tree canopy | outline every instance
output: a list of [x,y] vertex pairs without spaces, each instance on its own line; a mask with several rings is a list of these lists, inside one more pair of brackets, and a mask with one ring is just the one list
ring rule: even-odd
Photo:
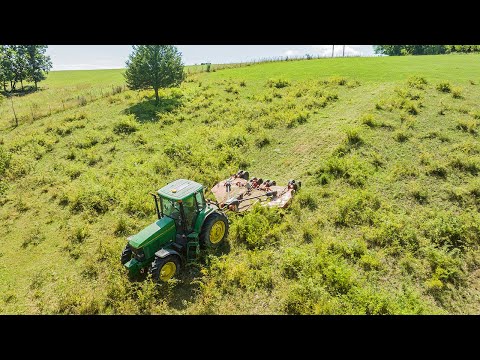
[[46,78],[46,74],[50,71],[52,64],[50,57],[45,54],[48,47],[47,45],[0,45],[0,82],[3,86],[4,92],[9,88],[11,92],[15,91],[18,81],[21,85],[23,90],[24,86],[23,81],[33,82],[37,91],[38,83]]
[[480,52],[480,45],[374,45],[374,49],[375,53],[387,55],[391,56],[414,55],[430,55],[450,53],[458,52],[463,53]]
[[27,71],[27,80],[31,81],[35,83],[35,89],[37,89],[37,83],[45,79],[47,73],[51,70],[52,65],[50,57],[45,55],[45,53],[48,47],[47,45],[26,45],[25,48],[26,53]]
[[181,54],[175,46],[171,45],[138,45],[133,47],[133,51],[130,55],[126,63],[127,68],[125,73],[125,77],[128,87],[135,90],[152,88],[155,92],[156,101],[159,101],[158,89],[179,86],[185,77]]

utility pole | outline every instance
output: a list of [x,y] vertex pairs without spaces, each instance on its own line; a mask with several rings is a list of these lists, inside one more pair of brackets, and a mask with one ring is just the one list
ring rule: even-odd
[[332,45],[332,59],[334,56],[334,45]]
[[345,45],[343,45],[343,50],[342,57],[346,56],[345,55]]

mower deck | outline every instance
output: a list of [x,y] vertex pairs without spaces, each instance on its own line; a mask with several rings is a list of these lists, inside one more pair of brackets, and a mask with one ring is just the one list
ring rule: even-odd
[[238,212],[242,212],[250,209],[254,204],[259,203],[263,206],[284,208],[288,206],[298,185],[289,183],[285,186],[272,185],[265,181],[258,185],[255,178],[248,180],[236,174],[227,179],[221,181],[214,186],[211,190],[215,197],[219,205],[220,209]]

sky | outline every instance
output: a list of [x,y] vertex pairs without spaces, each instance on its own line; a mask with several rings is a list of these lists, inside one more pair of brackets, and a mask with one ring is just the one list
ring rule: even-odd
[[[182,54],[185,65],[199,64],[204,62],[221,63],[241,62],[281,56],[303,56],[307,54],[326,56],[331,56],[332,45],[177,45]],[[47,50],[47,54],[51,56],[53,66],[52,70],[78,70],[123,68],[132,48],[131,45],[50,45]],[[345,45],[345,55],[357,55],[366,56],[374,54],[372,45]],[[343,45],[335,45],[335,56],[342,56]]]

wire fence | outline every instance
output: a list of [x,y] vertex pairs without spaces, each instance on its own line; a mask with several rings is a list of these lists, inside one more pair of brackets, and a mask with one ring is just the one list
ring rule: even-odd
[[35,102],[29,101],[23,101],[17,102],[23,97],[19,94],[7,94],[8,102],[5,106],[0,107],[0,119],[4,120],[8,119],[8,112],[12,114],[11,121],[16,127],[20,124],[31,123],[34,121],[75,108],[79,108],[103,98],[111,98],[112,101],[116,101],[111,96],[122,93],[128,90],[127,85],[112,85],[109,87],[87,89],[89,91],[82,92],[65,97],[60,97],[53,101],[45,99],[39,99]]
[[[191,75],[206,72],[214,72],[219,70],[237,68],[250,66],[258,64],[270,63],[274,62],[297,61],[307,60],[322,59],[332,58],[332,55],[311,55],[307,54],[305,55],[281,56],[273,57],[261,58],[250,61],[232,63],[218,64],[202,63],[204,64],[190,66],[186,68],[186,74]],[[334,58],[345,57],[343,58],[373,57],[378,57],[378,55],[346,55],[342,56],[334,56]]]

